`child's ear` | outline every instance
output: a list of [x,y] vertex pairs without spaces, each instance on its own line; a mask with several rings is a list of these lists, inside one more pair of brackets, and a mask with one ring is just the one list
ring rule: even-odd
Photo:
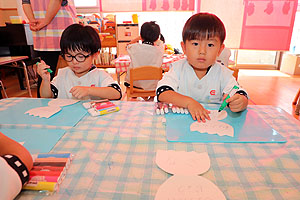
[[220,55],[225,47],[225,46],[226,45],[222,44],[219,50],[218,55],[219,57]]
[[100,52],[99,51],[97,52],[92,55],[93,60],[97,59],[98,55],[99,57]]
[[185,44],[182,40],[181,42],[181,46],[184,54],[185,54],[186,48],[185,49]]

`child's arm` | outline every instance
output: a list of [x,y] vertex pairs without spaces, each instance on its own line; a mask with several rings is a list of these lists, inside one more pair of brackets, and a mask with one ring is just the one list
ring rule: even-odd
[[51,68],[49,67],[51,66],[45,65],[47,64],[43,61],[40,62],[42,63],[37,64],[37,73],[41,76],[42,80],[40,88],[40,94],[42,98],[53,98],[53,94],[51,90],[50,79],[50,73],[46,70]]
[[210,120],[209,113],[209,111],[204,108],[201,104],[192,98],[184,95],[182,95],[174,91],[170,90],[169,90],[162,93],[158,96],[158,100],[164,102],[171,103],[177,106],[188,109],[193,119],[198,121],[200,122],[201,121],[205,122],[207,118],[209,120]]
[[141,36],[139,36],[129,42],[128,44],[132,44],[137,43],[140,39],[141,41]]
[[0,132],[0,182],[2,183],[0,189],[0,199],[14,199],[18,195],[21,190],[24,183],[29,180],[29,172],[33,166],[33,162],[32,157],[26,148],[25,148],[17,142],[9,138]]
[[112,100],[119,99],[121,98],[121,94],[119,91],[112,87],[94,87],[80,86],[76,86],[72,88],[71,87],[70,94],[71,92],[73,96],[78,99],[81,99],[87,96],[94,96],[102,98],[104,98]]
[[35,31],[35,27],[37,23],[37,20],[36,20],[34,15],[33,12],[30,2],[26,1],[23,0],[22,3],[23,10],[25,14],[29,21],[30,27],[31,30],[34,31]]
[[32,157],[28,150],[24,147],[22,145],[6,136],[2,133],[0,131],[0,156],[6,155],[9,154],[17,156],[26,166],[28,170],[31,170],[33,163]]
[[47,7],[45,18],[38,19],[38,22],[36,27],[37,31],[40,30],[49,24],[51,24],[50,23],[56,15],[60,9],[61,8],[61,4],[62,0],[50,0]]

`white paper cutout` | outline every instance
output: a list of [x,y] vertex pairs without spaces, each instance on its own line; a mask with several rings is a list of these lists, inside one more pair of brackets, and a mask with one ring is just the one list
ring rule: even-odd
[[162,150],[158,150],[156,156],[156,163],[159,167],[165,171],[174,175],[164,182],[159,188],[155,196],[155,200],[178,199],[191,200],[195,199],[216,200],[224,200],[226,199],[222,191],[212,182],[205,178],[197,175],[207,171],[210,167],[210,161],[209,157],[207,153],[186,152],[182,151]]
[[224,110],[220,112],[219,112],[216,110],[210,110],[211,113],[209,114],[211,119],[212,120],[206,120],[206,122],[200,122],[196,121],[191,124],[190,127],[190,131],[197,131],[201,133],[216,134],[221,135],[219,136],[224,136],[224,135],[232,137],[234,136],[234,130],[232,126],[224,122],[218,121],[219,120],[225,119],[227,116],[227,112]]
[[210,112],[209,117],[210,115],[211,120],[215,121],[216,120],[221,120],[226,118],[227,116],[227,112],[224,110],[223,110],[220,112],[217,111],[219,110],[209,110]]
[[25,114],[27,114],[42,118],[43,117],[48,118],[55,114],[61,110],[61,107],[71,105],[76,103],[80,100],[66,99],[54,99],[48,102],[48,106],[44,107],[40,107],[34,108],[25,112]]
[[25,112],[25,114],[33,115],[34,116],[41,117],[41,118],[43,117],[48,118],[60,111],[61,109],[60,107],[52,106],[53,107],[47,106],[45,107],[39,107],[31,109]]
[[48,106],[62,107],[65,106],[71,105],[76,103],[80,100],[68,99],[54,99],[48,102]]
[[203,177],[199,176],[189,176],[175,175],[166,180],[159,188],[155,196],[155,200],[178,199],[191,200],[195,199],[212,200],[227,200],[223,193],[214,183],[207,179]]
[[156,154],[156,164],[163,170],[171,174],[182,175],[197,175],[202,174],[208,171],[210,167],[210,160],[208,155],[207,152],[201,153],[197,153],[193,151],[191,152],[177,151],[167,150],[169,151],[162,150],[158,150]]

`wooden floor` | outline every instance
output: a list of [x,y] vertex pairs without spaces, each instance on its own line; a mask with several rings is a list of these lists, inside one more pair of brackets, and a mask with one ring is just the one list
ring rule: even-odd
[[[292,115],[299,120],[299,115],[295,115],[294,112],[295,106],[292,105],[292,102],[297,92],[300,88],[300,75],[296,76],[292,76],[282,73],[277,70],[240,70],[238,80],[241,86],[247,90],[249,94],[250,98],[250,104],[263,105],[271,105],[279,107],[283,109],[287,112]],[[16,75],[12,74],[4,75],[2,74],[1,78],[6,88],[6,91],[9,97],[28,97],[27,90],[20,90],[19,88],[18,81]],[[33,83],[32,90],[33,96],[36,97],[36,88]],[[121,85],[124,93],[123,79],[124,81],[124,73],[121,77]],[[114,79],[116,80],[116,76],[112,70],[111,72]],[[126,93],[122,99],[126,101]]]

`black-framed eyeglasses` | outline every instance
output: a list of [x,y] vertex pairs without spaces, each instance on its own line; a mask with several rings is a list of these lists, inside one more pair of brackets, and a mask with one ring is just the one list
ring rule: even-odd
[[73,56],[69,54],[63,54],[62,56],[64,59],[65,60],[68,62],[72,62],[73,58],[74,60],[74,57],[77,62],[84,62],[86,59],[87,58],[90,56],[91,56],[91,54],[85,55],[81,53],[76,54],[75,56]]

